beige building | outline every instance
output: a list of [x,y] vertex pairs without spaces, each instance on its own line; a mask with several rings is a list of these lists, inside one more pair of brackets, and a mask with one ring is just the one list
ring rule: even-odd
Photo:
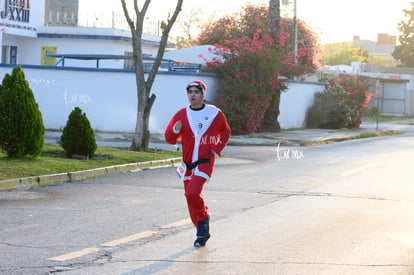
[[354,36],[352,43],[353,47],[359,47],[368,52],[371,60],[375,63],[381,66],[395,66],[399,63],[391,55],[395,48],[397,39],[396,36],[391,35],[384,33],[379,33],[377,36],[377,41],[361,40],[359,36]]

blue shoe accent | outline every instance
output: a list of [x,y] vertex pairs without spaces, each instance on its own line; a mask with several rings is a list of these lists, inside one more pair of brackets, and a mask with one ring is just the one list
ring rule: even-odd
[[209,234],[209,222],[210,218],[208,214],[205,219],[202,221],[200,221],[198,222],[197,237],[203,237]]

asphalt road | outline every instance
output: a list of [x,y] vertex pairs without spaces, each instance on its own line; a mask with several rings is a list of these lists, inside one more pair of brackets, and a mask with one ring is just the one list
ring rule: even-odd
[[311,147],[288,147],[266,146],[228,147],[223,158],[218,160],[213,179],[205,188],[204,194],[211,213],[211,238],[205,248],[196,249],[192,247],[195,231],[189,221],[181,184],[177,179],[173,168],[164,168],[110,176],[68,184],[0,192],[0,274],[48,274],[56,272],[67,274],[376,274],[414,274],[414,197],[412,163],[414,150],[413,129],[407,126],[407,133],[398,136],[364,139]]

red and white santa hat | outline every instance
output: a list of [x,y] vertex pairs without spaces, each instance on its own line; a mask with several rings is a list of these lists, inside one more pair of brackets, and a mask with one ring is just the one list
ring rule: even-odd
[[204,82],[200,81],[193,81],[189,83],[186,88],[187,90],[188,91],[190,87],[194,87],[198,88],[202,93],[204,97],[207,91],[207,86]]

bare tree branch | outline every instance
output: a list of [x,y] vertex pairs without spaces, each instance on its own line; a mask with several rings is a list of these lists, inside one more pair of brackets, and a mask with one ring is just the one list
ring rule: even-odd
[[135,67],[135,71],[138,103],[137,106],[137,115],[135,131],[132,143],[130,147],[131,150],[140,151],[148,149],[149,137],[149,119],[151,109],[156,97],[154,93],[150,96],[151,89],[161,63],[161,60],[165,50],[168,40],[169,33],[178,16],[182,6],[183,0],[178,0],[173,16],[168,18],[168,22],[163,29],[163,32],[157,54],[146,81],[142,53],[142,43],[143,25],[146,13],[150,4],[151,0],[146,0],[140,12],[137,0],[134,0],[134,9],[136,18],[135,25],[128,11],[125,0],[120,0],[126,19],[131,30],[133,53]]

